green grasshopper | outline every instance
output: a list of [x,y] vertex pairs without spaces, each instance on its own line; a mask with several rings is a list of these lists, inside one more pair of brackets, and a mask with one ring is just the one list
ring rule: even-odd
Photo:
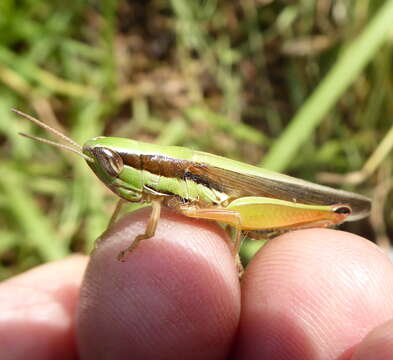
[[96,137],[86,142],[82,147],[61,133],[38,120],[17,110],[12,111],[30,120],[68,143],[67,145],[25,134],[21,135],[76,153],[85,159],[88,165],[102,182],[120,198],[108,227],[114,223],[124,202],[147,202],[152,204],[152,211],[143,234],[137,235],[129,247],[119,253],[118,259],[123,261],[126,255],[134,250],[142,240],[150,238],[154,236],[160,216],[161,207],[165,206],[188,217],[214,220],[235,228],[232,249],[234,256],[238,254],[242,232],[255,239],[271,237],[280,233],[296,229],[335,226],[347,220],[357,220],[366,216],[370,213],[371,202],[368,198],[354,193],[330,188],[208,153],[175,146],[164,146],[115,137]]

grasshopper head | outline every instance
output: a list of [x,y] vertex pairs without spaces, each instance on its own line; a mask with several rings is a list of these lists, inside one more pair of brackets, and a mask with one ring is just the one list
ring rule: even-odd
[[131,153],[137,148],[135,141],[128,139],[105,137],[97,137],[87,141],[84,145],[82,150],[84,155],[88,158],[87,163],[92,170],[105,185],[117,195],[129,201],[140,201],[141,194],[143,187],[141,174],[139,170],[133,168],[127,159],[127,154]]
[[114,179],[118,177],[122,171],[124,166],[122,158],[116,150],[104,145],[100,145],[99,142],[92,144],[93,141],[101,139],[99,138],[94,138],[86,143],[83,147],[83,153],[94,161],[87,161],[87,163],[102,181],[106,183],[110,183]]
[[87,141],[83,147],[83,153],[89,157],[93,161],[87,161],[87,163],[101,180],[106,184],[110,184],[117,178],[118,178],[123,169],[124,165],[121,155],[117,152],[115,148],[109,145],[102,141],[100,141],[106,137],[98,137]]

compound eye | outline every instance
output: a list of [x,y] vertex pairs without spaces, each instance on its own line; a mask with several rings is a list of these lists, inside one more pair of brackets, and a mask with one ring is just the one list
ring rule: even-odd
[[107,148],[102,147],[100,148],[95,148],[95,154],[103,170],[110,176],[114,177],[118,177],[124,166],[122,158],[118,153],[114,151]]
[[337,214],[350,215],[352,211],[350,207],[346,205],[337,205],[339,206],[335,207],[333,211]]

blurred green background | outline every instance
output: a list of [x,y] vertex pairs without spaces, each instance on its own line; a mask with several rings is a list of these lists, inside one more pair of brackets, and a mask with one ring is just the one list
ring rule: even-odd
[[[87,252],[105,228],[116,200],[96,178],[82,160],[72,154],[20,137],[18,131],[47,137],[40,128],[10,112],[10,108],[17,108],[41,119],[64,132],[79,143],[98,135],[120,136],[168,145],[178,145],[206,151],[260,165],[313,181],[337,181],[337,187],[362,193],[377,199],[370,220],[347,225],[347,229],[386,245],[392,229],[391,160],[388,154],[393,143],[391,131],[393,115],[393,1],[363,0],[286,0],[198,1],[164,0],[136,1],[114,0],[88,1],[0,0],[0,277],[5,278],[40,263],[60,258],[71,252]],[[366,163],[366,172],[342,178],[322,173],[347,174],[361,169]],[[243,256],[248,260],[257,243],[251,243],[243,248]]]

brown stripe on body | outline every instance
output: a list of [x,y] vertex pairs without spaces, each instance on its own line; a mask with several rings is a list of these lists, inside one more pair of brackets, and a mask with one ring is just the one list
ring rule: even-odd
[[153,174],[169,178],[176,178],[186,180],[190,180],[196,183],[217,191],[224,192],[222,186],[217,182],[210,179],[206,172],[207,165],[199,164],[187,160],[172,158],[161,155],[145,155],[141,154],[119,153],[123,160],[123,164],[139,170],[145,170]]

